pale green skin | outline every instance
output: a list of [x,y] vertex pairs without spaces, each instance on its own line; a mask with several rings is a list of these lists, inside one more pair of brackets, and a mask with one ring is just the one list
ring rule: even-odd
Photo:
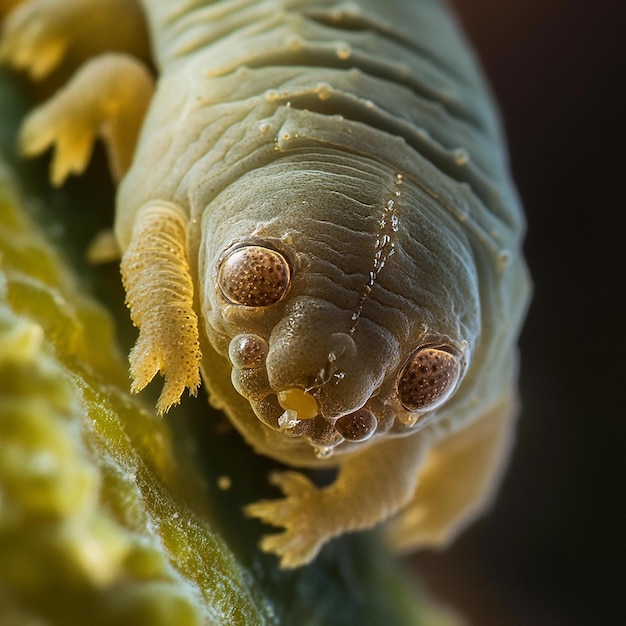
[[[509,174],[497,117],[474,60],[445,9],[436,0],[370,2],[337,6],[351,25],[348,29],[331,28],[334,2],[277,2],[224,3],[143,1],[159,77],[131,167],[119,188],[115,230],[122,251],[127,249],[144,206],[156,203],[175,207],[187,220],[187,255],[199,321],[203,378],[214,404],[222,408],[249,443],[260,453],[296,467],[341,466],[337,483],[319,491],[296,473],[276,480],[288,498],[252,505],[247,512],[288,530],[265,540],[263,548],[281,555],[284,567],[307,563],[330,537],[377,524],[405,507],[392,532],[394,544],[406,548],[447,541],[490,500],[508,452],[516,409],[516,341],[530,290],[520,250],[524,220]],[[351,346],[336,363],[345,378],[318,390],[322,411],[337,417],[364,406],[393,412],[397,417],[391,429],[362,443],[340,443],[330,458],[319,458],[315,442],[289,436],[260,422],[258,415],[276,419],[281,410],[273,395],[266,405],[240,396],[231,383],[228,343],[240,332],[252,332],[268,339],[267,375],[274,393],[292,387],[307,387],[327,362],[338,335]],[[219,261],[233,242],[253,240],[270,241],[286,250],[294,270],[289,294],[276,305],[261,310],[227,305],[215,283]],[[451,399],[411,427],[403,425],[410,415],[398,402],[396,387],[400,370],[417,347],[442,341],[458,350],[463,377]],[[394,252],[365,293],[388,201],[398,221]]]
[[[228,383],[228,365],[219,368],[233,334],[250,330],[271,338],[280,356],[269,354],[276,390],[301,384],[324,365],[310,345],[326,343],[325,335],[348,330],[372,265],[377,219],[396,190],[395,175],[403,176],[397,252],[378,277],[354,339],[358,347],[351,363],[342,364],[350,374],[332,390],[333,406],[343,404],[345,413],[362,405],[383,378],[383,390],[392,396],[399,367],[428,334],[450,338],[455,346],[467,344],[464,381],[452,400],[439,411],[433,428],[457,429],[474,420],[505,391],[512,394],[514,345],[525,304],[525,271],[519,256],[521,220],[518,202],[505,170],[497,122],[471,57],[437,2],[388,2],[382,12],[375,2],[360,2],[364,12],[393,21],[393,14],[414,13],[396,20],[424,30],[411,36],[428,48],[439,38],[447,41],[445,61],[464,77],[461,85],[426,64],[414,71],[448,81],[438,89],[457,93],[456,100],[487,130],[479,130],[422,101],[420,111],[405,87],[386,83],[386,91],[359,70],[288,67],[240,68],[241,61],[278,49],[289,36],[322,37],[320,29],[292,18],[290,23],[260,5],[312,6],[312,3],[256,3],[251,10],[270,24],[239,48],[237,39],[201,46],[195,38],[211,40],[225,22],[251,18],[240,11],[216,20],[210,6],[192,20],[183,2],[176,5],[179,22],[162,25],[172,3],[146,3],[162,73],[133,166],[120,190],[116,230],[124,248],[136,211],[150,200],[165,199],[184,209],[190,217],[189,255],[207,336],[221,356],[204,354],[204,378],[225,408],[243,404]],[[293,240],[291,248],[306,263],[296,273],[288,299],[264,312],[242,308],[226,323],[214,282],[219,255],[234,241],[253,237],[277,239],[287,235]],[[446,176],[401,139],[362,123],[301,110],[316,106],[320,83],[326,83],[336,99],[352,97],[344,109],[362,116],[363,98],[373,101],[381,124],[391,123],[389,114],[420,121],[446,148],[412,134],[411,139],[441,153],[441,159],[454,168],[452,150],[461,145],[471,156],[461,176],[484,181],[489,208],[464,184],[439,182]],[[289,439],[262,426],[245,404],[230,417],[260,452],[296,465],[321,465],[308,442]],[[280,327],[296,308],[323,302],[322,322],[301,323],[296,341],[280,342]],[[177,54],[192,38],[197,51],[189,55]],[[320,249],[319,234],[325,242],[337,238],[335,249]],[[359,32],[349,43],[354,56],[363,37]],[[327,43],[338,48],[348,32]],[[317,273],[333,277],[323,282],[308,277]],[[501,271],[501,254],[509,255],[508,265]],[[284,103],[300,99],[299,108]]]

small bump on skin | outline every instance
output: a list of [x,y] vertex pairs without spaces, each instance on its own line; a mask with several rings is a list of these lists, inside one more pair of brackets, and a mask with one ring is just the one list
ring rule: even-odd
[[268,381],[267,372],[264,367],[257,367],[255,368],[233,368],[231,375],[231,381],[234,388],[240,395],[252,402],[257,402],[266,398],[272,391]]
[[334,426],[323,419],[312,420],[312,427],[307,435],[310,443],[317,448],[327,448],[331,449],[341,444],[344,440],[343,436],[336,430]]
[[223,294],[231,303],[254,307],[261,307],[275,304],[282,300],[289,290],[291,276],[289,265],[281,254],[273,250],[259,246],[251,245],[235,249],[224,261],[220,267],[218,283]]

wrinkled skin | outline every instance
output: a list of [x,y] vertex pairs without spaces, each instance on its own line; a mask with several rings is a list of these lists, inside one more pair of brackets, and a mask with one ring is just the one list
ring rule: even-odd
[[[72,81],[28,117],[22,130],[22,151],[30,156],[55,146],[50,178],[55,186],[86,167],[96,137],[105,140],[115,178],[120,180],[114,231],[130,313],[140,335],[129,357],[133,391],[140,391],[159,372],[166,381],[156,410],[166,412],[186,389],[195,394],[202,376],[211,397],[257,451],[295,467],[338,467],[336,482],[319,489],[304,474],[289,472],[271,477],[286,497],[248,506],[247,513],[286,530],[265,538],[260,547],[278,555],[284,568],[307,564],[330,538],[393,518],[388,536],[401,550],[447,542],[490,501],[509,450],[516,407],[516,340],[530,290],[520,249],[523,226],[520,207],[509,177],[498,121],[475,63],[444,7],[434,0],[377,2],[370,0],[346,7],[330,1],[234,3],[98,0],[70,3],[59,0],[25,0],[7,17],[0,58],[40,79],[67,60],[86,59]],[[149,40],[158,80],[142,60],[150,57]]]

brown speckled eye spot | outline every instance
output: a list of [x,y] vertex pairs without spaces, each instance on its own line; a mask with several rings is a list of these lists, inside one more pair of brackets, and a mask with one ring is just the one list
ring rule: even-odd
[[416,411],[431,410],[443,403],[455,389],[461,370],[459,357],[450,351],[442,348],[424,347],[417,350],[403,368],[399,377],[397,386],[398,396],[403,406],[410,411]]
[[336,421],[335,426],[336,430],[348,441],[363,441],[369,438],[375,431],[377,427],[377,420],[373,413],[367,409],[363,408],[349,414],[343,416]]
[[274,250],[260,246],[252,245],[235,249],[223,262],[219,270],[218,283],[223,294],[231,303],[254,307],[263,307],[278,303],[285,296],[289,289],[291,276],[289,265],[284,257]]
[[243,369],[248,369],[261,367],[265,365],[265,361],[269,350],[269,347],[265,339],[253,334],[240,334],[233,338],[229,347],[229,357],[233,366]]

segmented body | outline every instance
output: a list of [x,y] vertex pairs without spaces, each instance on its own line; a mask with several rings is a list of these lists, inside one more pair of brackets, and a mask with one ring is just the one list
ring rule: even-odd
[[[164,407],[176,401],[185,386],[195,391],[198,359],[210,393],[256,450],[294,466],[340,465],[336,484],[320,491],[295,472],[277,479],[288,498],[252,505],[248,512],[288,530],[267,539],[263,547],[282,556],[283,566],[298,565],[309,560],[329,537],[373,525],[406,506],[392,533],[396,544],[405,547],[445,540],[488,500],[507,452],[515,409],[515,343],[529,291],[520,249],[524,219],[509,174],[498,119],[475,61],[444,6],[438,0],[337,2],[268,1],[146,1],[142,2],[159,76],[132,160],[119,189],[115,232],[124,255],[122,265],[132,315],[142,333],[130,361],[137,389],[143,387],[158,370],[167,378]],[[450,504],[437,509],[434,484],[450,492]],[[157,345],[166,332],[176,337],[165,350]],[[460,476],[472,465],[474,477]]]

